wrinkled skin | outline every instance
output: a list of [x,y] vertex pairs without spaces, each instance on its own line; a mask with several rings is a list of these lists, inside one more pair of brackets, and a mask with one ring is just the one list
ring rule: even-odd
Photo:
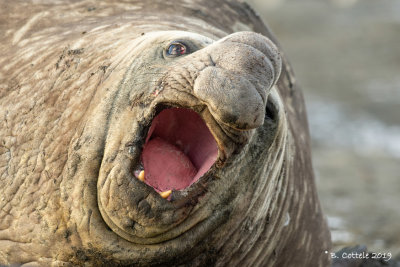
[[[327,266],[329,261],[326,251],[330,249],[330,239],[316,193],[310,158],[309,138],[303,99],[284,56],[270,39],[274,39],[256,15],[244,4],[220,1],[209,2],[198,0],[189,5],[179,1],[170,4],[160,1],[121,3],[102,2],[34,3],[21,2],[1,3],[1,37],[0,78],[0,116],[3,122],[0,134],[0,264],[52,265],[57,266],[71,265],[194,266]],[[148,130],[154,117],[166,107],[187,107],[198,113],[211,132],[218,146],[217,162],[199,180],[187,188],[173,191],[170,199],[164,199],[151,187],[135,178],[133,171],[139,163]],[[176,57],[169,57],[166,52],[170,43],[178,40],[188,45],[190,53]]]

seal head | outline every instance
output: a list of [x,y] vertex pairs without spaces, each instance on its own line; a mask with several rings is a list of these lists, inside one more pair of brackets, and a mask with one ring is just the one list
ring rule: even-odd
[[[185,32],[166,31],[150,33],[138,40],[132,51],[135,56],[114,100],[113,109],[109,119],[103,160],[100,167],[98,185],[99,207],[104,219],[112,230],[131,242],[142,244],[153,244],[171,240],[190,230],[201,221],[205,224],[209,219],[209,212],[216,209],[215,204],[226,192],[212,193],[216,177],[224,177],[224,173],[236,159],[245,155],[243,148],[249,143],[257,128],[264,124],[268,96],[280,73],[281,62],[277,48],[270,40],[263,36],[249,32],[235,33],[217,41],[196,34]],[[170,191],[166,200],[158,194]],[[194,208],[200,211],[193,215]],[[232,182],[240,177],[232,177]],[[222,218],[222,214],[213,219]]]

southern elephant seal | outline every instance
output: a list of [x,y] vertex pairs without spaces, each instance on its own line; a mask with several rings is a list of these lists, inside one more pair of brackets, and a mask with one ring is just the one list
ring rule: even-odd
[[306,117],[302,96],[283,55],[270,39],[275,40],[261,21],[246,4],[233,1],[178,0],[174,1],[17,1],[1,3],[0,114],[2,125],[0,132],[0,264],[13,264],[65,266],[88,265],[126,266],[327,266],[330,238],[320,207],[313,179]]

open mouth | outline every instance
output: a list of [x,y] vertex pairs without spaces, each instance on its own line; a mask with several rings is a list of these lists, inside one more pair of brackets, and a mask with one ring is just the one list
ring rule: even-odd
[[217,159],[218,153],[218,149],[216,141],[200,115],[191,109],[183,108],[169,108],[161,111],[153,120],[147,135],[141,156],[142,166],[134,172],[135,176],[139,179],[155,189],[163,198],[168,198],[173,190],[182,190],[188,187],[197,181],[210,169]]

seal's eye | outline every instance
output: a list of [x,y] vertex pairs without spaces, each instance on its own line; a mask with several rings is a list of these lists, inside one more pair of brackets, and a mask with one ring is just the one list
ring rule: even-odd
[[180,56],[189,53],[188,48],[185,44],[178,42],[172,42],[168,47],[166,51],[167,56],[174,57]]

